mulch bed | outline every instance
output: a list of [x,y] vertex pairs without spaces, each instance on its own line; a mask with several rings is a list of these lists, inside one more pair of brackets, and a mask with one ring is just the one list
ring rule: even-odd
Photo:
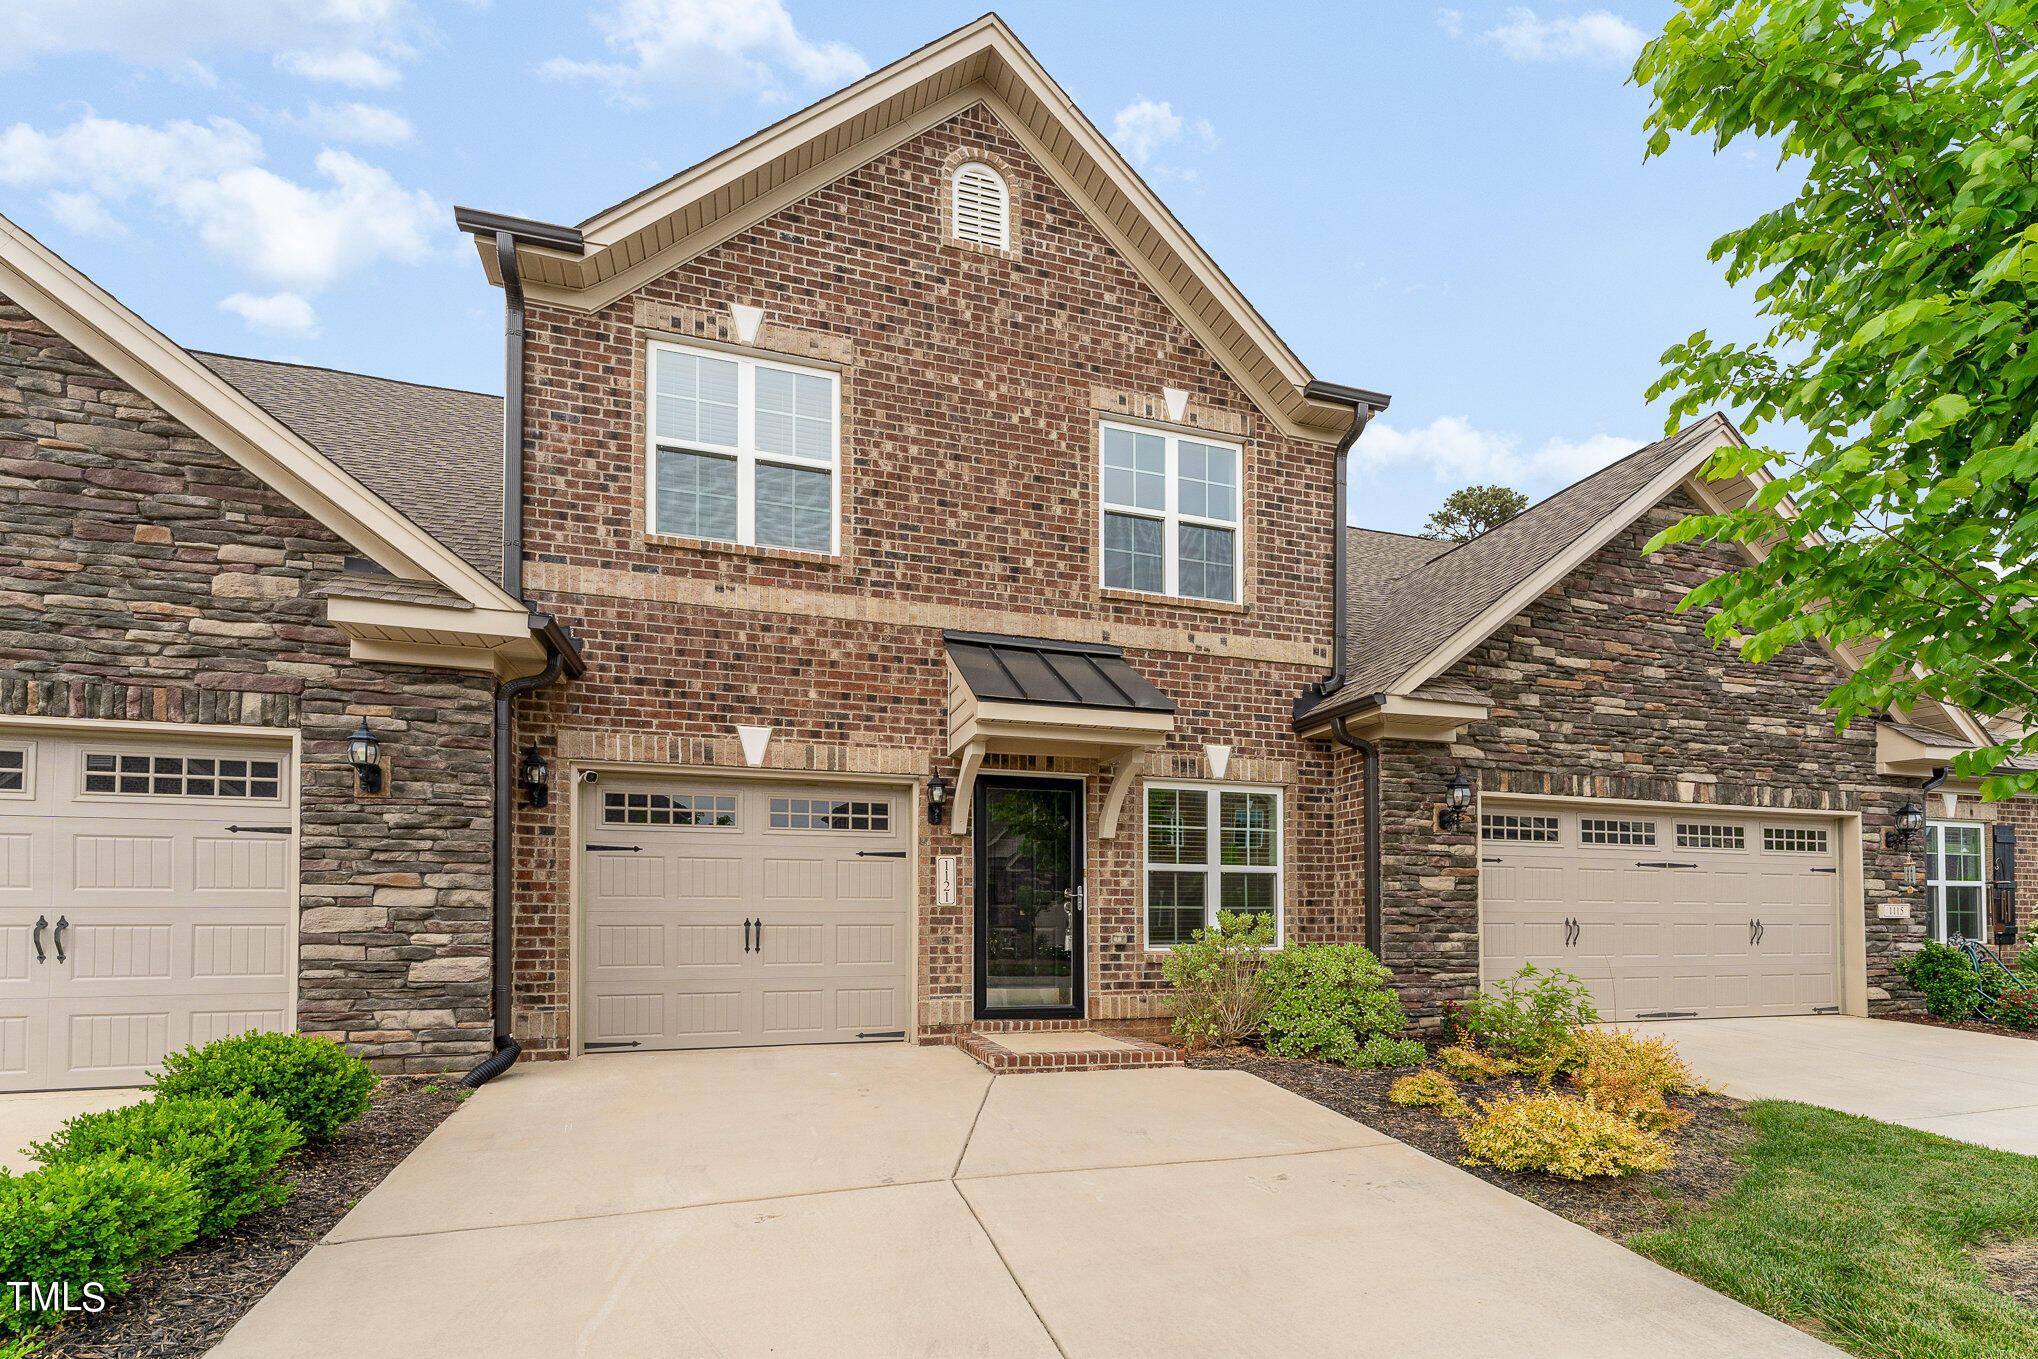
[[2018,1030],[1974,1020],[1954,1022],[1942,1020],[1925,1014],[1901,1013],[1891,1013],[1880,1017],[1887,1020],[1926,1026],[1961,1030],[2038,1041],[2038,1030]]
[[253,1214],[224,1235],[190,1245],[130,1279],[130,1288],[100,1313],[46,1333],[35,1359],[197,1359],[219,1340],[364,1196],[379,1183],[465,1098],[454,1077],[391,1077],[379,1081],[369,1112],[325,1143],[306,1147],[285,1163],[284,1172],[295,1184],[285,1203]]
[[[1752,1137],[1740,1114],[1745,1102],[1719,1096],[1680,1097],[1672,1102],[1694,1116],[1672,1139],[1678,1159],[1671,1169],[1619,1178],[1576,1181],[1485,1166],[1463,1166],[1469,1173],[1600,1234],[1618,1240],[1665,1226],[1675,1211],[1697,1207],[1729,1191],[1745,1169],[1733,1154]],[[1256,1048],[1237,1047],[1188,1055],[1188,1067],[1245,1071],[1370,1126],[1436,1158],[1458,1166],[1463,1151],[1453,1123],[1431,1109],[1399,1107],[1387,1098],[1392,1083],[1413,1070],[1354,1071],[1313,1061],[1275,1058]],[[1458,1083],[1473,1103],[1535,1088],[1532,1081],[1499,1080],[1478,1084]]]

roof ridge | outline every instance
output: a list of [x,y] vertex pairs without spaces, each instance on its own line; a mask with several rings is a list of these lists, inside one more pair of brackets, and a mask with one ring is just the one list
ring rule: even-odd
[[426,390],[447,392],[483,397],[497,401],[503,400],[501,394],[362,372],[322,365],[205,350],[191,349],[187,351],[195,356],[218,358],[360,378]]

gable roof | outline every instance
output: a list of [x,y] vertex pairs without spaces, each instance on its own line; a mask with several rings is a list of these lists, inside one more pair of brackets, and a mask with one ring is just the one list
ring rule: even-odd
[[1346,626],[1349,635],[1356,636],[1378,621],[1382,605],[1388,597],[1392,584],[1455,546],[1451,541],[1355,527],[1347,527],[1347,603]]
[[[1373,597],[1366,603],[1355,593],[1347,647],[1360,661],[1337,696],[1321,704],[1311,720],[1351,707],[1378,694],[1406,694],[1431,681],[1703,465],[1719,447],[1740,437],[1723,415],[1714,414],[1575,483],[1492,530],[1431,556],[1388,580],[1360,585]],[[1418,555],[1412,546],[1389,548],[1368,539],[1369,559],[1390,569]]]
[[529,611],[462,555],[432,535],[242,390],[152,327],[6,217],[0,215],[0,290],[165,412],[395,576],[439,583],[473,607],[527,616]]
[[196,351],[194,356],[492,580],[501,580],[503,402],[498,396],[296,364]]
[[[1353,418],[1350,406],[1305,395],[1311,374],[1149,187],[995,14],[988,14],[785,119],[569,229],[523,222],[516,253],[527,297],[582,310],[596,310],[974,104],[983,103],[1088,216],[1265,413],[1290,436],[1330,442],[1342,435]],[[493,238],[477,233],[476,244],[491,282],[502,284]]]

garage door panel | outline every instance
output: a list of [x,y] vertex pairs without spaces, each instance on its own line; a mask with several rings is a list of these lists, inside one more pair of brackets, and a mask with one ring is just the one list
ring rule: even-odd
[[[901,793],[790,784],[737,785],[635,777],[601,784],[586,802],[590,841],[638,844],[640,854],[588,853],[584,963],[587,1041],[658,1048],[848,1041],[904,1028],[907,990],[906,910],[911,870],[905,856],[908,799]],[[617,825],[603,820],[615,797],[634,799],[652,817],[671,807],[669,823]],[[718,808],[715,824],[693,824],[680,809],[711,805]],[[610,866],[633,861],[646,866],[630,874]]]
[[[1838,909],[1829,831],[1723,811],[1685,824],[1657,809],[1628,806],[1508,805],[1497,835],[1481,842],[1482,973],[1489,984],[1529,963],[1578,975],[1609,1019],[1672,1013],[1710,1015],[1800,1013],[1837,1004]],[[1622,822],[1629,841],[1617,845],[1604,840],[1607,821]],[[1509,839],[1530,818],[1544,827],[1537,840]],[[1812,847],[1801,850],[1764,850],[1764,842]],[[1765,837],[1765,822],[1786,832]]]

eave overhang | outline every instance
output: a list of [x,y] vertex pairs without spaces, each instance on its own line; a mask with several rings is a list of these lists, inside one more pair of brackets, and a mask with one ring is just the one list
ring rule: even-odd
[[1877,773],[1887,776],[1927,779],[1940,769],[1949,768],[1957,756],[1977,748],[1956,739],[1880,721],[1876,728]]
[[326,589],[327,620],[348,640],[350,657],[362,663],[421,666],[488,673],[498,681],[539,673],[555,651],[564,657],[567,676],[576,678],[586,670],[577,645],[552,617],[518,610],[478,608],[457,600],[395,599],[346,592],[345,585]]
[[1311,739],[1328,739],[1334,717],[1344,716],[1349,733],[1369,740],[1388,739],[1438,743],[1453,743],[1467,726],[1490,717],[1491,705],[1468,699],[1442,699],[1393,694],[1375,694],[1349,697],[1335,696],[1337,702],[1325,702],[1296,716],[1294,724],[1299,735]]

